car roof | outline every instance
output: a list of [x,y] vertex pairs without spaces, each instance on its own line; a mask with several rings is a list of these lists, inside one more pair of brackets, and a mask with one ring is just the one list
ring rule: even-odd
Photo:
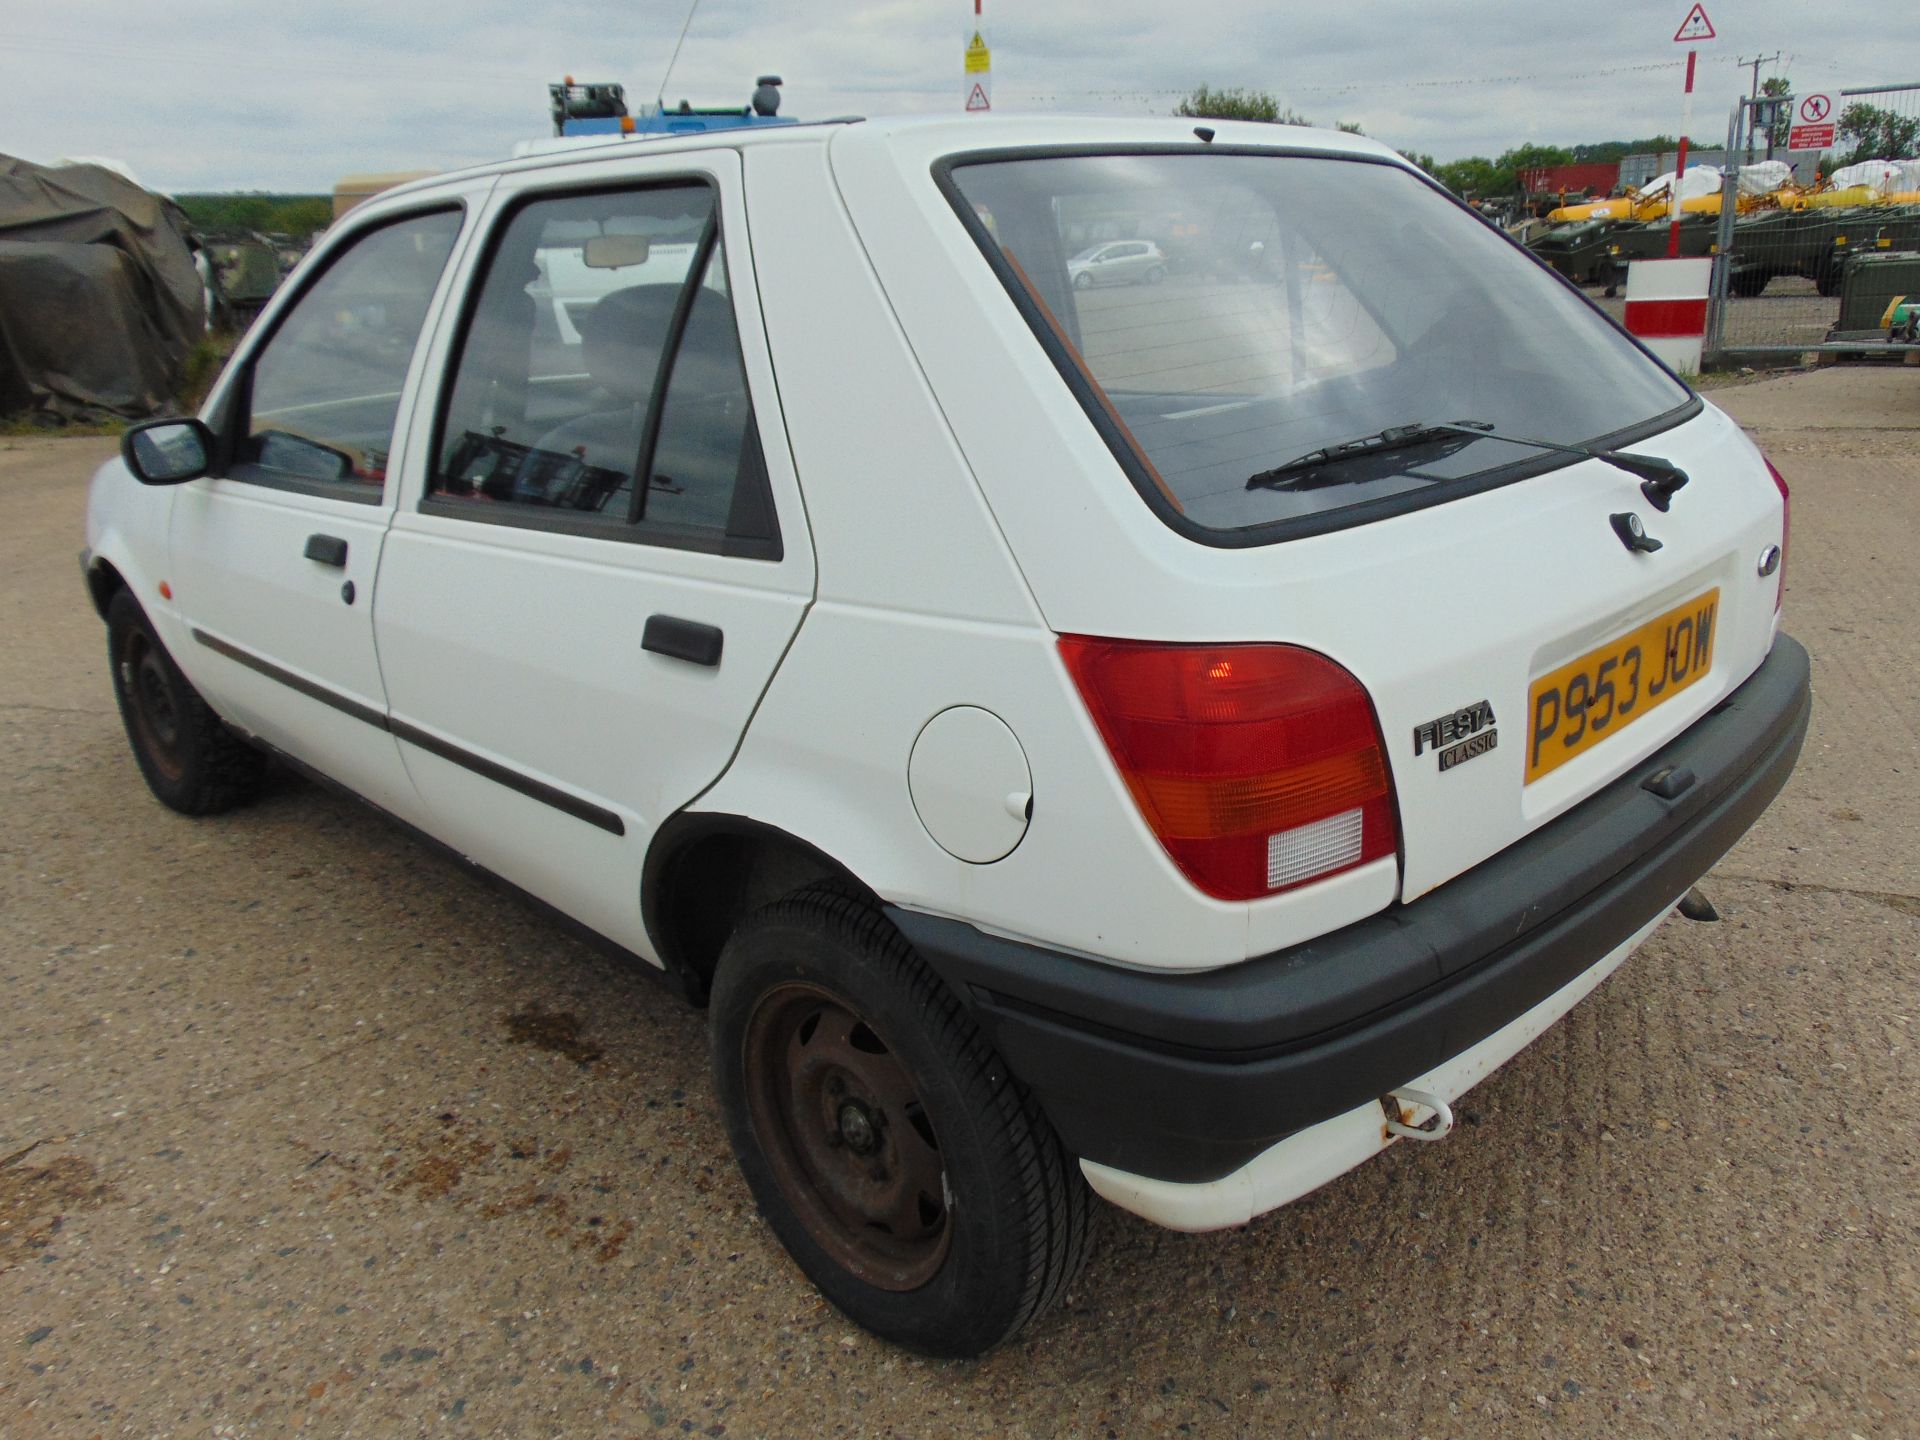
[[1026,149],[1199,145],[1204,130],[1215,148],[1243,147],[1398,160],[1397,152],[1364,136],[1303,126],[1177,117],[1127,118],[1069,115],[952,116],[946,114],[880,118],[848,117],[776,126],[668,135],[614,135],[531,141],[512,157],[428,176],[387,190],[376,198],[381,202],[423,196],[480,178],[621,158],[782,145],[831,143],[891,150],[900,162],[921,163],[973,153]]

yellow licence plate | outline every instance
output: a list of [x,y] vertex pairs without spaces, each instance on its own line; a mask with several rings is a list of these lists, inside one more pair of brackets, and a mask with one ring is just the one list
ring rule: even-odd
[[1666,612],[1630,632],[1533,681],[1529,694],[1529,722],[1525,782],[1529,784],[1624,728],[1700,679],[1711,667],[1719,593],[1717,587]]

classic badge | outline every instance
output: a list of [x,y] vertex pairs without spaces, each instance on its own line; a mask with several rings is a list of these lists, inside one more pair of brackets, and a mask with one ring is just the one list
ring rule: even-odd
[[1431,749],[1438,751],[1438,769],[1443,772],[1492,750],[1497,746],[1496,717],[1489,701],[1485,699],[1417,726],[1414,731],[1415,755],[1420,755]]

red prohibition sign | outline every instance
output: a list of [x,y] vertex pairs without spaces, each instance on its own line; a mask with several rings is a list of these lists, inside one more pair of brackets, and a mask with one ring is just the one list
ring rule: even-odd
[[1824,121],[1830,110],[1830,102],[1825,95],[1812,95],[1802,102],[1800,109],[1801,120],[1806,123],[1815,124]]

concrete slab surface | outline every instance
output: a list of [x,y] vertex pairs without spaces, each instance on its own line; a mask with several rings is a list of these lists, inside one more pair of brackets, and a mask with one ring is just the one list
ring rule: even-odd
[[1469,1098],[1447,1144],[1405,1147],[1237,1233],[1182,1237],[1108,1211],[1096,1256],[1066,1304],[1004,1349],[974,1363],[924,1362],[861,1334],[820,1299],[757,1220],[715,1113],[701,1016],[341,798],[288,778],[252,808],[210,823],[182,820],[150,798],[129,755],[107,686],[103,634],[75,572],[87,475],[113,441],[0,441],[0,1013],[0,1436],[1432,1436],[1912,1436],[1920,1406],[1920,1223],[1916,1222],[1915,955],[1920,946],[1920,793],[1911,679],[1920,660],[1920,371],[1840,368],[1739,387],[1713,397],[1751,428],[1794,485],[1787,625],[1814,653],[1819,706],[1801,770],[1774,809],[1707,882],[1720,924],[1669,922],[1618,976]]

